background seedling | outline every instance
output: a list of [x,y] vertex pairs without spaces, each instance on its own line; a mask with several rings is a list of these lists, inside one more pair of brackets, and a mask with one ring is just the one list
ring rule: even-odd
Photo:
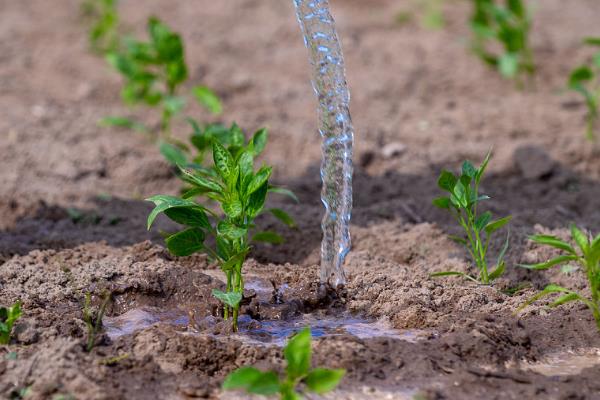
[[[224,304],[224,318],[228,318],[231,310],[233,319],[233,329],[237,330],[237,317],[244,290],[242,267],[252,242],[280,243],[283,239],[277,233],[268,231],[257,232],[251,238],[250,231],[256,228],[253,220],[264,211],[264,205],[269,192],[283,192],[268,183],[273,168],[264,166],[254,172],[254,160],[263,150],[267,141],[267,132],[264,128],[256,132],[249,143],[245,143],[243,132],[235,124],[232,128],[236,133],[231,134],[237,139],[226,148],[214,137],[211,141],[214,166],[210,168],[185,168],[180,165],[181,177],[191,188],[180,197],[158,195],[147,199],[156,205],[148,217],[148,230],[159,213],[163,213],[172,220],[185,226],[186,229],[166,237],[166,243],[170,252],[177,256],[187,256],[197,252],[204,252],[217,262],[226,275],[226,291],[213,290],[213,295]],[[203,196],[220,204],[222,214],[218,214],[192,200],[195,196]],[[289,226],[295,226],[293,219],[281,209],[267,209],[272,215]],[[206,239],[211,236],[215,239],[215,244],[209,244]]]
[[[475,54],[487,64],[497,69],[503,76],[513,79],[525,74],[533,74],[535,70],[532,51],[529,45],[529,34],[531,23],[529,12],[522,0],[505,0],[503,4],[496,0],[472,0],[474,9],[471,19],[471,28],[473,33],[472,48]],[[494,52],[489,49],[497,44],[502,48],[502,52]]]
[[600,332],[600,234],[593,239],[574,225],[571,225],[571,237],[576,244],[577,248],[555,236],[547,235],[536,235],[529,237],[532,241],[544,245],[550,246],[563,252],[561,255],[542,263],[530,265],[521,265],[521,267],[534,270],[544,270],[567,263],[575,263],[581,266],[581,270],[586,273],[591,297],[587,297],[582,294],[555,284],[550,284],[520,307],[519,311],[537,300],[555,293],[561,295],[548,306],[553,308],[572,301],[578,301],[584,303],[591,311]]
[[92,23],[89,32],[90,47],[97,53],[104,53],[117,50],[119,43],[118,25],[119,17],[117,7],[117,0],[86,0],[82,5],[83,12],[92,19]]
[[479,271],[478,279],[460,272],[449,271],[431,274],[435,277],[458,275],[477,282],[488,284],[503,274],[505,270],[504,256],[508,247],[509,239],[508,235],[505,243],[498,256],[495,268],[492,272],[488,271],[487,255],[492,234],[510,222],[511,216],[493,220],[491,212],[487,211],[479,216],[477,210],[478,204],[483,201],[489,199],[489,196],[479,194],[479,186],[492,154],[488,153],[481,165],[477,169],[468,161],[463,162],[461,174],[456,177],[451,171],[443,170],[438,180],[438,186],[450,195],[437,198],[433,201],[434,205],[442,209],[448,210],[464,230],[467,237],[460,237],[450,236],[453,240],[465,247],[476,264]]
[[21,305],[20,301],[16,301],[12,306],[8,307],[0,307],[0,344],[6,345],[10,343],[11,336],[12,330],[14,324],[20,317],[22,313],[21,309]]
[[109,292],[105,293],[104,298],[98,310],[93,310],[91,304],[91,293],[87,292],[85,295],[83,310],[83,316],[87,329],[87,334],[86,351],[90,352],[96,344],[96,339],[97,335],[102,329],[102,321],[107,307],[111,299],[111,295]]
[[[587,110],[587,120],[586,135],[589,140],[594,140],[594,130],[599,114],[598,108],[600,99],[600,51],[593,56],[591,61],[586,64],[580,65],[571,72],[568,82],[568,88],[579,93],[584,97]],[[596,38],[586,38],[583,43],[600,48],[600,37]]]
[[293,400],[303,398],[297,388],[301,384],[307,392],[322,394],[335,389],[345,374],[345,369],[311,368],[311,333],[309,328],[305,328],[289,340],[287,345],[284,349],[284,354],[287,364],[284,377],[280,378],[275,371],[264,372],[252,367],[242,367],[228,375],[222,385],[224,390],[232,390],[241,389],[248,393],[268,396],[277,395],[284,400]]

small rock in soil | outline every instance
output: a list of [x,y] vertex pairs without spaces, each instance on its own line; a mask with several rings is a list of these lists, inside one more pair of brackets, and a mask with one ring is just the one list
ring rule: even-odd
[[381,154],[382,154],[384,158],[390,158],[397,157],[403,154],[406,150],[406,145],[402,143],[398,142],[391,142],[383,147],[381,150]]
[[553,174],[556,164],[544,150],[538,147],[530,145],[525,145],[516,149],[514,155],[514,160],[523,177],[527,179],[542,179],[550,177]]

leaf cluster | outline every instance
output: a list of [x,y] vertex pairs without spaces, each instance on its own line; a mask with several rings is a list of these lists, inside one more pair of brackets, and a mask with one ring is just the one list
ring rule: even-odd
[[465,237],[450,237],[455,241],[465,247],[475,262],[479,271],[479,275],[477,279],[460,272],[449,271],[431,274],[435,277],[455,275],[459,275],[471,280],[487,284],[502,275],[505,269],[504,255],[508,247],[509,240],[508,235],[505,243],[497,259],[495,268],[490,274],[488,270],[487,255],[492,234],[506,225],[510,221],[511,216],[493,220],[492,213],[488,211],[478,215],[477,208],[479,203],[488,199],[489,196],[479,194],[479,188],[481,180],[491,157],[491,153],[488,153],[481,165],[477,169],[468,161],[464,161],[460,174],[456,175],[449,171],[443,170],[440,175],[438,181],[439,188],[446,191],[449,195],[436,198],[433,203],[436,207],[446,210],[451,213],[465,232]]
[[[523,0],[505,0],[503,5],[497,0],[473,0],[474,11],[471,18],[471,29],[473,33],[472,47],[475,54],[487,64],[497,69],[503,76],[513,79],[525,73],[531,75],[535,70],[532,53],[529,43],[529,35],[531,24],[529,12]],[[498,43],[502,48],[502,54],[490,50],[490,43]]]
[[[568,81],[568,88],[580,94],[584,97],[587,110],[587,120],[586,135],[589,140],[594,140],[594,128],[599,115],[598,107],[600,100],[600,84],[599,80],[600,74],[600,51],[598,51],[588,63],[580,65],[571,72]],[[584,44],[590,45],[596,47],[600,47],[600,38],[594,37],[584,39]]]
[[284,349],[284,354],[287,364],[284,377],[280,378],[276,372],[272,371],[264,372],[252,367],[242,367],[228,375],[222,385],[223,389],[228,390],[242,389],[248,393],[268,396],[279,395],[282,400],[295,400],[302,399],[301,393],[297,392],[297,386],[302,384],[307,392],[322,394],[335,389],[345,374],[345,369],[311,368],[311,333],[310,328],[305,328],[289,340],[287,345]]
[[119,18],[117,7],[117,0],[87,0],[82,4],[83,12],[93,20],[89,32],[89,39],[92,50],[98,53],[104,53],[116,50],[119,44],[118,26]]
[[22,314],[21,305],[20,301],[16,301],[12,306],[8,307],[0,307],[0,344],[6,345],[10,343],[11,334],[14,323],[19,319]]
[[538,300],[551,294],[557,293],[561,295],[548,306],[552,308],[573,301],[578,301],[583,303],[591,310],[600,331],[600,234],[592,238],[573,224],[571,228],[571,237],[576,247],[553,235],[534,235],[529,238],[536,243],[552,247],[561,251],[561,255],[541,263],[529,265],[520,265],[521,267],[533,270],[545,270],[555,266],[571,263],[579,264],[586,275],[592,297],[588,298],[581,294],[555,284],[548,285],[540,292],[531,298],[518,309],[520,310]]
[[[227,147],[214,137],[208,137],[212,149],[213,167],[207,168],[196,166],[188,167],[180,166],[180,178],[191,188],[180,197],[164,195],[153,196],[147,199],[156,205],[148,217],[148,230],[156,218],[161,213],[186,228],[168,236],[165,240],[169,251],[176,256],[187,256],[197,252],[204,252],[217,262],[227,277],[227,292],[215,290],[213,294],[224,303],[226,318],[230,308],[233,312],[234,321],[234,329],[237,329],[237,312],[242,299],[244,284],[242,273],[243,263],[250,249],[251,242],[281,243],[283,239],[279,234],[269,231],[262,231],[249,236],[250,231],[256,228],[254,220],[262,212],[267,211],[290,227],[295,227],[295,222],[285,211],[275,208],[263,210],[268,192],[283,192],[269,184],[272,168],[264,165],[255,171],[254,164],[255,158],[264,150],[267,140],[267,131],[263,129],[257,131],[247,143],[241,130],[234,124],[227,137],[232,140]],[[198,196],[203,196],[218,203],[222,213],[218,213],[192,200]],[[209,242],[207,238],[212,238],[215,242]]]

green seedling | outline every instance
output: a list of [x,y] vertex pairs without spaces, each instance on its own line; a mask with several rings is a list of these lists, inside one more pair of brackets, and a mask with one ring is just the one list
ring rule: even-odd
[[[471,18],[471,28],[473,33],[472,48],[475,54],[487,64],[495,68],[504,76],[511,79],[516,79],[525,74],[532,75],[535,71],[532,51],[529,44],[529,35],[531,24],[529,12],[523,0],[505,0],[503,5],[499,0],[473,0],[474,11]],[[494,46],[500,47],[502,51],[493,51],[489,49]]]
[[[170,252],[177,256],[187,256],[197,252],[203,252],[219,264],[226,277],[226,291],[213,290],[213,295],[224,304],[224,317],[228,319],[231,311],[234,331],[238,329],[237,320],[240,304],[243,296],[244,286],[242,267],[253,242],[281,243],[283,239],[276,232],[260,231],[251,236],[249,231],[256,230],[254,219],[265,210],[290,227],[295,227],[294,220],[282,210],[275,208],[264,210],[265,201],[269,192],[288,194],[285,190],[273,187],[268,183],[273,168],[266,166],[254,171],[254,160],[263,150],[267,141],[267,131],[261,128],[247,144],[242,133],[239,140],[226,147],[217,140],[211,141],[214,166],[210,168],[180,166],[180,178],[190,186],[189,190],[180,197],[158,195],[147,199],[156,205],[148,217],[148,230],[160,213],[164,213],[170,219],[185,226],[184,230],[166,237],[165,241]],[[203,196],[220,204],[222,215],[192,200],[196,196]],[[207,242],[208,237],[214,237],[214,243]]]
[[311,333],[310,328],[305,328],[289,340],[284,350],[284,356],[287,362],[285,376],[280,378],[276,371],[263,372],[253,367],[241,367],[227,376],[221,387],[225,390],[243,390],[248,393],[269,396],[279,395],[281,400],[298,400],[304,398],[297,388],[300,384],[306,392],[314,393],[319,395],[331,391],[336,388],[346,372],[344,369],[311,368]]
[[15,322],[19,319],[22,314],[21,305],[20,301],[16,301],[12,306],[8,307],[0,307],[0,344],[5,345],[9,344],[10,342],[12,330]]
[[[188,145],[173,138],[170,130],[172,119],[181,114],[187,102],[186,96],[181,93],[181,88],[188,77],[188,69],[185,60],[184,44],[181,36],[154,17],[148,19],[147,31],[150,39],[146,42],[126,37],[121,40],[122,44],[117,51],[109,52],[106,56],[108,63],[123,76],[124,84],[121,94],[125,103],[129,105],[141,105],[160,110],[161,116],[157,137],[154,131],[155,139],[158,139],[160,151],[169,162],[175,165],[183,160],[177,158],[177,154],[189,151]],[[191,89],[191,93],[198,103],[214,114],[219,114],[223,111],[221,103],[215,92],[204,86],[196,86]],[[103,119],[100,123],[106,126],[116,126],[146,133],[153,131],[141,123],[130,118],[118,116],[111,116]]]
[[98,334],[102,329],[103,324],[102,323],[106,309],[111,299],[111,295],[108,291],[104,296],[104,298],[98,310],[93,310],[91,304],[91,293],[87,292],[85,295],[83,310],[83,318],[87,328],[87,334],[86,351],[90,352],[96,344],[96,338]]
[[[587,118],[586,135],[589,140],[595,140],[594,129],[599,116],[600,88],[600,51],[593,56],[591,61],[576,68],[571,73],[568,82],[568,88],[579,93],[584,97],[587,108]],[[596,38],[586,38],[583,43],[593,46],[600,47],[600,37]]]
[[479,186],[492,154],[488,153],[481,165],[477,169],[468,161],[463,162],[461,174],[456,177],[451,171],[443,170],[438,180],[438,185],[442,190],[447,191],[449,195],[437,198],[432,202],[435,206],[449,211],[466,233],[466,237],[451,236],[451,239],[465,247],[476,264],[479,274],[477,278],[460,272],[449,271],[432,274],[433,277],[449,276],[456,275],[480,283],[489,284],[504,273],[505,269],[504,256],[508,247],[509,241],[508,233],[505,243],[498,256],[494,270],[489,273],[487,260],[489,246],[492,234],[510,222],[511,216],[493,220],[491,212],[487,211],[478,215],[478,205],[491,197],[479,194]]
[[548,285],[540,292],[531,298],[518,309],[519,311],[536,301],[552,294],[561,295],[548,306],[553,308],[569,302],[576,301],[583,302],[591,311],[600,332],[600,234],[593,238],[572,224],[571,229],[571,237],[577,248],[555,236],[547,235],[534,235],[529,238],[539,244],[546,245],[562,251],[562,254],[545,262],[531,265],[520,265],[521,267],[533,270],[545,270],[552,267],[572,263],[578,264],[587,277],[591,297],[587,297],[582,294],[555,284]]
[[82,5],[85,14],[91,18],[93,22],[89,31],[89,39],[91,48],[96,52],[101,54],[117,50],[119,46],[119,40],[118,27],[119,17],[117,7],[117,0],[86,0]]

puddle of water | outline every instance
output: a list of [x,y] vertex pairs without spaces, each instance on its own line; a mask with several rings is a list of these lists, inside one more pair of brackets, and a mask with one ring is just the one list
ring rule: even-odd
[[306,327],[310,326],[313,337],[337,336],[348,334],[364,339],[378,337],[383,337],[399,339],[413,343],[430,336],[430,332],[419,330],[398,330],[393,328],[387,323],[383,321],[369,321],[358,317],[340,316],[330,316],[318,317],[308,314],[288,321],[278,320],[256,322],[245,316],[241,318],[241,331],[235,336],[243,341],[260,344],[274,344],[280,346],[284,345],[288,337]]
[[578,352],[563,352],[554,354],[547,357],[542,361],[533,363],[529,362],[524,362],[520,364],[521,368],[533,371],[546,376],[557,376],[576,375],[586,368],[592,367],[596,365],[600,364],[600,349],[589,349],[589,350]]
[[103,320],[103,325],[108,336],[113,340],[124,335],[130,335],[140,330],[142,330],[160,322],[175,326],[187,326],[189,321],[188,316],[184,314],[181,310],[171,311],[162,311],[154,308],[146,307],[144,308],[134,309],[115,317],[105,317]]

